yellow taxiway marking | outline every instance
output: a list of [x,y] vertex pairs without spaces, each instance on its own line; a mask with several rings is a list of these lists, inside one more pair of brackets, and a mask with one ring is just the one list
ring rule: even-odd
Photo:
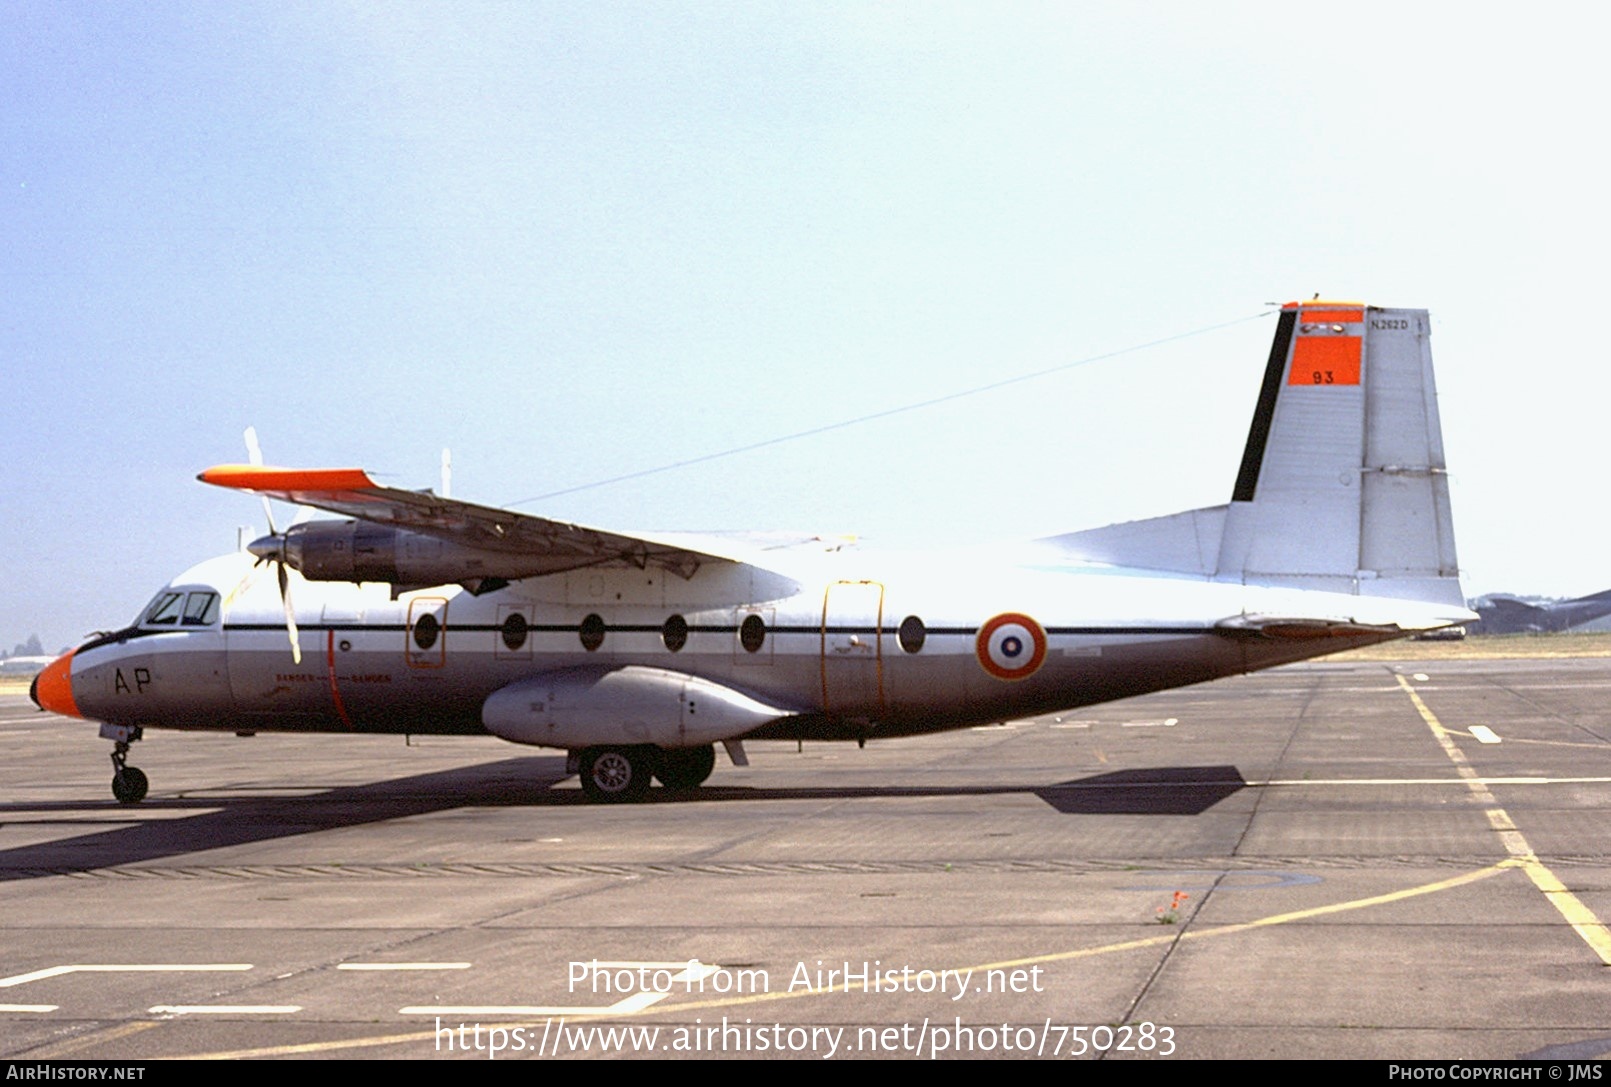
[[1487,818],[1513,861],[1525,871],[1546,898],[1605,965],[1611,965],[1611,933],[1592,911],[1563,884],[1537,857],[1531,847],[1439,720],[1405,679],[1401,675],[1397,680],[1471,792],[1485,806]]
[[[1542,785],[1565,784],[1611,784],[1611,776],[1565,777],[1529,776],[1473,777],[1469,779],[1427,778],[1291,779],[1275,779],[1245,783],[1249,787],[1357,786],[1361,785],[1374,786],[1440,786],[1457,785],[1467,787],[1474,783],[1482,785]],[[1170,784],[1170,788],[1223,786],[1231,781],[1213,782]],[[1134,784],[1122,787],[1135,788]],[[1096,786],[1078,786],[1083,788]]]
[[[1004,969],[1077,960],[1191,940],[1208,939],[1406,900],[1471,884],[1521,865],[1513,857],[1487,867],[1453,877],[1371,897],[1326,905],[1213,928],[1180,930],[1116,943],[964,967],[948,968],[953,974]],[[171,1057],[170,1059],[211,1060],[289,1056],[413,1043],[436,1039],[436,1029],[375,1036]],[[653,1006],[652,1015],[729,1007],[866,990],[868,983],[826,987],[816,987]],[[502,1028],[542,1026],[542,1020],[535,1022],[500,1022]],[[588,1015],[565,1018],[599,1019],[606,1011],[596,1008]],[[714,964],[701,964],[713,970],[721,968]]]

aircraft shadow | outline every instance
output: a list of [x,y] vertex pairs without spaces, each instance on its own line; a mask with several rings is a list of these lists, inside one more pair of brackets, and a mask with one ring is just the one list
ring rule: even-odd
[[[544,807],[586,804],[580,790],[554,790],[553,786],[567,779],[564,758],[537,755],[334,789],[307,796],[266,796],[148,800],[138,810],[107,804],[103,829],[77,836],[0,850],[0,882],[76,873],[160,860],[322,831],[349,828],[464,807]],[[1234,765],[1121,770],[1049,786],[997,786],[762,788],[720,786],[686,790],[652,789],[647,804],[695,804],[778,799],[834,799],[1033,794],[1064,815],[1199,815],[1247,785]],[[85,805],[54,801],[47,804],[0,804],[0,821],[9,812],[85,811]],[[139,819],[139,810],[202,810],[189,817]]]
[[1079,815],[1199,815],[1248,785],[1236,767],[1227,765],[1122,770],[1047,786],[911,786],[775,788],[753,788],[738,786],[707,786],[688,791],[650,790],[649,803],[703,803],[742,800],[784,799],[828,799],[1033,794],[1061,813]]
[[[307,796],[152,799],[133,809],[108,803],[104,822],[118,825],[84,835],[0,850],[0,881],[35,878],[152,861],[322,831],[352,827],[471,806],[521,806],[554,802],[551,787],[567,777],[563,756],[539,756],[508,759],[484,764],[334,789]],[[35,812],[70,808],[81,813],[87,805],[0,804],[0,821],[10,812]],[[195,816],[135,821],[140,811],[206,809]]]
[[1122,770],[1035,790],[1042,799],[1063,814],[1082,814],[1199,815],[1246,787],[1247,783],[1235,766],[1221,765]]

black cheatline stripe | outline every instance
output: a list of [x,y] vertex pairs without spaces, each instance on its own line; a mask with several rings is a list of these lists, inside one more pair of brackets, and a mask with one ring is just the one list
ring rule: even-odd
[[[409,628],[404,624],[304,623],[298,622],[297,627],[299,632],[349,631],[372,632],[406,632]],[[285,622],[278,623],[226,623],[223,629],[227,632],[238,631],[274,631],[283,633],[287,630]]]
[[1298,315],[1296,308],[1282,311],[1279,319],[1260,393],[1232,497],[1233,501],[1249,502],[1253,500],[1289,350]]
[[1208,626],[1180,627],[1161,626],[1151,627],[1135,627],[1110,626],[1112,627],[1045,627],[1047,635],[1131,635],[1135,634],[1156,635],[1190,635],[1216,633],[1215,628]]
[[[1053,626],[1044,628],[1046,635],[1159,635],[1216,633],[1214,626]],[[390,633],[406,632],[408,628],[402,624],[298,624],[299,631],[375,632]],[[444,633],[502,633],[502,626],[493,624],[447,624],[442,627]],[[896,636],[895,628],[832,626],[826,629],[828,634],[859,634]],[[824,633],[822,626],[775,626],[767,628],[768,636],[781,634],[819,636]],[[285,632],[283,623],[226,624],[225,631]],[[660,634],[664,629],[658,625],[605,625],[605,633],[637,633]],[[980,628],[974,627],[927,628],[926,636],[976,636]],[[529,625],[524,629],[529,633],[578,633],[577,624],[562,625]],[[687,633],[738,634],[737,626],[690,626]],[[133,636],[166,633],[171,631],[142,631]],[[202,628],[192,628],[193,632],[202,633]]]

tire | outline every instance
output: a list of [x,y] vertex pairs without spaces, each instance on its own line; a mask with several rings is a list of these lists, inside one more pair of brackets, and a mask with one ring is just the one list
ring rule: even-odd
[[600,747],[583,750],[580,759],[580,781],[585,795],[593,802],[612,803],[629,803],[641,800],[649,790],[653,761],[650,749],[635,747]]
[[713,771],[715,763],[715,750],[713,744],[699,747],[678,749],[664,749],[660,751],[655,776],[668,789],[693,789],[704,783]]
[[146,797],[148,789],[148,778],[142,771],[134,767],[126,767],[114,775],[112,786],[113,795],[120,803],[132,805],[138,803]]

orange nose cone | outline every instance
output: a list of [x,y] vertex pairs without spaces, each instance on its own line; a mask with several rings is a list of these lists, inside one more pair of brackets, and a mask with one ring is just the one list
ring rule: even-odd
[[70,673],[71,661],[77,650],[73,650],[61,656],[46,667],[35,679],[31,692],[34,701],[43,709],[63,716],[82,717],[73,696]]

